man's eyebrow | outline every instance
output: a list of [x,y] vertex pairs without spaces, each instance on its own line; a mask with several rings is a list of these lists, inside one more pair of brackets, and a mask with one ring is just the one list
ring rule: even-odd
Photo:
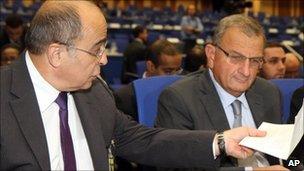
[[234,50],[231,50],[232,53],[235,53],[239,55],[247,57],[241,53]]
[[[233,52],[231,53],[235,53],[242,56],[246,57],[248,56],[243,55],[243,54],[234,50],[230,50]],[[258,55],[260,56],[254,56],[250,58],[254,58],[259,57],[264,55]]]
[[102,43],[105,43],[107,40],[107,38],[104,38],[100,40],[93,45],[94,46],[98,45]]

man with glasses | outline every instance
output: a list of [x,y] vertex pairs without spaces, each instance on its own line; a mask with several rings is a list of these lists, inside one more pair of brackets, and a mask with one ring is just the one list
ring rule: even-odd
[[260,76],[268,80],[269,79],[273,79],[284,78],[285,73],[286,69],[285,63],[286,59],[284,48],[281,44],[272,42],[268,42],[265,47],[264,52],[264,62],[260,71]]
[[107,64],[107,58],[104,52],[106,44],[107,26],[104,16],[96,5],[89,1],[46,1],[37,12],[26,35],[26,52],[17,60],[8,66],[1,68],[0,145],[0,170],[113,170],[113,154],[136,162],[153,165],[173,167],[183,166],[204,167],[214,170],[220,162],[213,157],[225,154],[241,158],[246,158],[252,154],[252,150],[238,145],[239,141],[247,136],[265,136],[265,132],[243,127],[221,133],[214,131],[184,131],[160,129],[150,129],[136,123],[117,109],[111,93],[107,86],[101,81],[95,80],[99,76],[100,66]]
[[[239,14],[226,17],[221,20],[215,30],[213,38],[213,42],[205,46],[205,51],[208,61],[208,69],[197,73],[174,83],[163,91],[159,98],[158,111],[156,122],[156,126],[159,127],[188,130],[211,130],[215,129],[219,131],[242,126],[257,128],[263,121],[275,123],[281,123],[280,102],[279,90],[265,80],[257,77],[257,74],[263,63],[263,52],[265,37],[263,30],[259,23],[251,18]],[[254,156],[247,160],[237,160],[231,157],[221,157],[221,166],[223,170],[243,170],[247,168],[278,170],[285,169],[279,165],[271,166],[269,165],[278,164],[279,160],[261,153],[256,152]]]

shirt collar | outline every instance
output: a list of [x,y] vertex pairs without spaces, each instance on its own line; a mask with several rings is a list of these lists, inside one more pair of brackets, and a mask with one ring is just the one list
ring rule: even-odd
[[243,107],[248,108],[249,108],[249,106],[246,99],[245,93],[243,93],[238,97],[236,97],[230,94],[218,83],[214,77],[213,73],[211,69],[208,69],[210,76],[212,81],[215,86],[216,90],[217,91],[221,101],[224,108],[229,107],[229,106],[233,101],[238,100],[242,102]]
[[28,68],[29,72],[35,91],[38,102],[39,108],[41,113],[45,111],[55,100],[57,97],[59,93],[60,92],[56,89],[45,80],[34,65],[29,55],[28,51],[27,50],[25,56],[26,60],[26,64]]
[[143,40],[139,38],[135,38],[135,41],[137,41],[143,44]]
[[147,78],[148,76],[147,75],[147,71],[145,71],[142,76],[142,78]]

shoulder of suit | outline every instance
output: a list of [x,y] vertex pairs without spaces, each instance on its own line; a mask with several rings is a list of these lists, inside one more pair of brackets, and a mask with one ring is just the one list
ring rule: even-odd
[[251,87],[251,89],[255,90],[256,91],[261,91],[267,94],[269,92],[274,91],[279,89],[274,85],[274,84],[263,78],[259,77],[257,77],[255,81]]
[[191,89],[194,90],[193,87],[197,87],[197,84],[199,84],[199,82],[205,71],[206,70],[201,70],[191,73],[188,74],[184,76],[179,80],[178,80],[169,86],[169,88],[177,89],[179,91],[187,91]]
[[134,89],[133,83],[129,83],[131,84],[128,84],[115,91],[113,92],[115,93],[113,93],[115,97],[118,97],[131,96],[135,94]]

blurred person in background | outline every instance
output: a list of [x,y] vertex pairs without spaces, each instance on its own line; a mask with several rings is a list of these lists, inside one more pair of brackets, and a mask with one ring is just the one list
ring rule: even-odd
[[20,52],[20,51],[19,47],[13,44],[7,44],[3,46],[2,47],[0,51],[1,57],[1,66],[4,65],[8,65],[13,61],[18,58],[19,58]]
[[286,53],[286,57],[285,66],[286,67],[285,78],[298,78],[300,75],[300,62],[298,58],[292,53]]
[[284,48],[281,44],[272,42],[268,42],[265,47],[264,50],[264,62],[260,71],[260,76],[268,80],[269,79],[275,79],[284,78],[286,68],[284,64],[286,60],[286,58]]
[[[181,52],[179,52],[175,45],[166,40],[158,40],[152,44],[148,49],[146,56],[146,70],[142,76],[139,76],[143,78],[154,76],[167,75],[177,74],[181,74],[183,70],[181,68],[182,61],[182,57]],[[131,83],[114,92],[114,94],[117,107],[125,113],[131,115],[137,122],[138,120],[137,107],[135,95],[134,88],[132,83]]]
[[188,52],[185,58],[185,64],[184,69],[187,71],[192,72],[196,71],[200,69],[206,68],[207,63],[207,59],[205,54],[204,47],[196,45]]
[[137,74],[136,70],[137,72],[136,66],[136,62],[145,60],[145,56],[147,47],[146,48],[148,33],[148,29],[142,26],[138,26],[134,28],[133,33],[134,39],[126,48],[126,49],[123,54],[124,58],[122,76],[122,83],[128,83],[132,81],[137,77],[132,76]]
[[0,47],[1,47],[6,44],[10,44],[8,43],[14,44],[19,47],[19,48],[22,52],[24,48],[24,43],[26,28],[23,24],[23,20],[22,19],[19,15],[15,14],[12,14],[8,15],[5,21],[5,25],[3,30],[1,31],[0,38]]
[[184,53],[188,53],[196,44],[196,39],[200,37],[199,36],[203,30],[203,26],[201,21],[200,18],[195,15],[196,13],[196,7],[192,4],[187,7],[187,13],[186,15],[182,17],[181,24],[181,37],[184,42]]
[[[145,78],[154,76],[167,75],[178,74],[182,73],[181,67],[182,61],[182,57],[181,53],[174,44],[166,40],[157,40],[149,47],[146,56],[146,70],[141,77]],[[126,114],[130,115],[134,120],[138,121],[138,114],[137,103],[133,83],[129,83],[129,84],[114,92],[114,95],[117,108],[124,112]],[[146,166],[141,165],[137,165],[120,158],[117,158],[118,170],[126,171],[130,171],[135,169],[142,170],[153,170],[154,168]]]

